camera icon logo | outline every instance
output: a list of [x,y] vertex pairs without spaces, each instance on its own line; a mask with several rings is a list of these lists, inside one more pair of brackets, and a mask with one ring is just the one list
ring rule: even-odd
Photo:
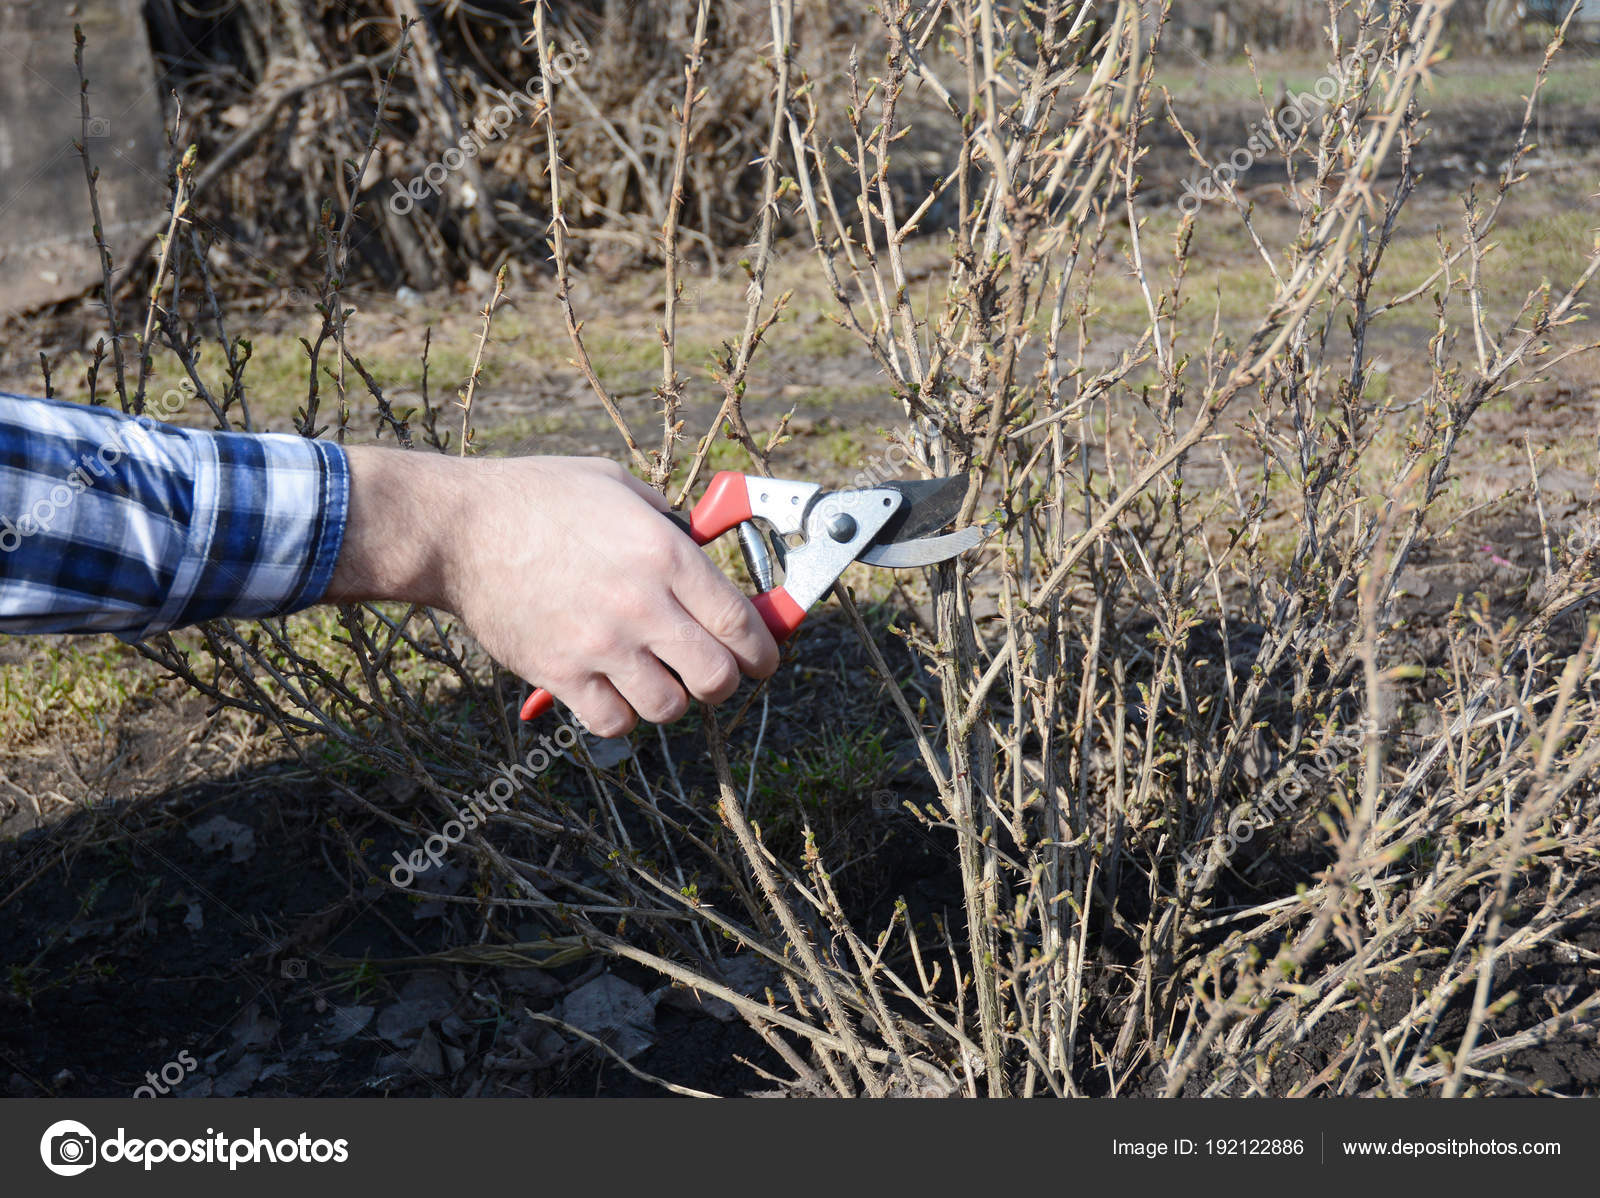
[[48,1127],[41,1138],[40,1151],[43,1162],[50,1171],[61,1176],[75,1176],[94,1166],[97,1158],[97,1140],[93,1133],[83,1124],[74,1120],[60,1120]]
[[89,138],[103,138],[110,135],[110,122],[107,118],[99,117],[92,117],[86,123],[86,133]]
[[306,960],[299,958],[287,958],[282,960],[280,969],[281,977],[287,980],[296,980],[305,979],[307,974]]

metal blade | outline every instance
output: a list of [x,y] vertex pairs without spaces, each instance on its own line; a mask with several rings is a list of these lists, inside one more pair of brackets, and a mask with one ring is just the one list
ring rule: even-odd
[[978,526],[974,525],[943,535],[886,544],[875,543],[856,557],[859,562],[889,568],[913,568],[931,565],[948,560],[981,544],[993,530],[993,526]]
[[959,513],[968,488],[968,473],[963,473],[943,478],[905,482],[887,482],[876,485],[882,489],[895,491],[902,496],[903,504],[874,540],[876,546],[915,540],[946,527]]

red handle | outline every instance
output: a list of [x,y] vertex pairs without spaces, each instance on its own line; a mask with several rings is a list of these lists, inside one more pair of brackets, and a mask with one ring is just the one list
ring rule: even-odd
[[753,517],[747,482],[744,475],[731,471],[720,471],[712,477],[703,496],[690,513],[690,531],[697,544],[704,545]]
[[520,717],[521,721],[531,721],[539,718],[551,710],[555,701],[554,695],[543,688],[536,688],[529,696],[521,708]]
[[798,605],[781,585],[771,590],[754,596],[752,602],[776,641],[782,642],[795,632],[806,617],[806,610]]

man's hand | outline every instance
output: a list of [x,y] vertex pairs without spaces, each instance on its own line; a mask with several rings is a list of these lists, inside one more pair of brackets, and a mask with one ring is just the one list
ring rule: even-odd
[[622,735],[641,717],[662,724],[685,714],[689,695],[715,704],[731,696],[742,673],[764,678],[776,669],[779,649],[754,608],[689,537],[661,516],[666,500],[612,461],[580,458],[457,459],[424,453],[359,447],[348,450],[352,494],[345,538],[326,602],[398,599],[455,612],[489,654],[524,678],[549,688],[598,736]]

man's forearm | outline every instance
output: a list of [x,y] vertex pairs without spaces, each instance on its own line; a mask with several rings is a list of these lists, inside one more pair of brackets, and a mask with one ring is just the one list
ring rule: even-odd
[[455,610],[451,587],[453,548],[460,548],[461,539],[473,535],[462,519],[475,464],[435,454],[369,447],[353,447],[346,450],[350,481],[348,512],[342,548],[324,599],[328,602],[354,602],[391,599]]

